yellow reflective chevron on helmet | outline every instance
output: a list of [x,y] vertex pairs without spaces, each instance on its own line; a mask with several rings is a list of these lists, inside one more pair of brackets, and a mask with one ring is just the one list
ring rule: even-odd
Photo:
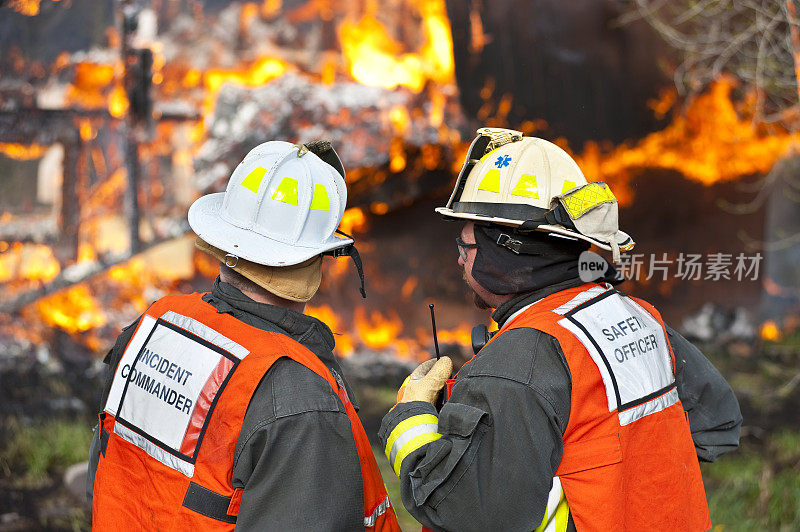
[[539,199],[537,180],[535,176],[527,174],[523,174],[515,185],[510,194],[515,196],[526,197],[534,199]]
[[562,189],[560,194],[563,194],[576,187],[577,186],[576,182],[569,180],[565,180],[563,184]]
[[282,181],[276,189],[272,196],[272,199],[278,201],[297,206],[298,204],[297,181],[296,179],[288,177],[283,177]]
[[606,184],[601,182],[597,182],[587,184],[574,192],[563,197],[561,200],[566,210],[573,219],[577,219],[593,208],[601,204],[608,202],[617,202],[617,199]]
[[479,185],[478,190],[499,193],[499,170],[495,169],[489,169],[484,176]]
[[314,189],[310,210],[329,211],[330,209],[330,203],[328,194],[326,189],[324,185],[320,184],[315,184]]
[[255,193],[258,193],[259,188],[264,176],[266,172],[265,168],[259,166],[254,169],[245,176],[241,183],[242,186],[250,190]]

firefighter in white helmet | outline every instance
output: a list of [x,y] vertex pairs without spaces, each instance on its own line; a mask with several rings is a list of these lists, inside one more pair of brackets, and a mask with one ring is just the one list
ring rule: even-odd
[[[399,394],[398,404],[384,417],[380,433],[386,454],[401,482],[403,504],[420,522],[434,530],[707,530],[710,523],[698,460],[710,461],[737,447],[742,417],[735,397],[724,379],[698,350],[662,321],[655,308],[614,288],[622,279],[608,262],[592,279],[579,269],[579,258],[592,244],[611,253],[615,261],[635,243],[617,227],[617,201],[605,183],[588,183],[568,153],[543,139],[524,137],[519,131],[479,129],[447,205],[436,210],[447,218],[465,221],[457,241],[460,267],[479,307],[492,308],[499,330],[451,380],[449,359],[420,366]],[[448,399],[438,413],[433,401],[441,389]]]
[[225,192],[203,196],[190,207],[188,218],[200,249],[219,260],[220,274],[210,292],[164,297],[153,304],[134,324],[124,330],[106,359],[112,370],[92,446],[91,489],[94,527],[99,530],[400,530],[356,410],[354,398],[333,352],[334,338],[326,324],[302,312],[320,285],[323,255],[350,256],[355,260],[365,295],[361,262],[350,237],[336,231],[347,203],[344,169],[330,143],[321,141],[301,145],[272,141],[256,146],[234,170]]

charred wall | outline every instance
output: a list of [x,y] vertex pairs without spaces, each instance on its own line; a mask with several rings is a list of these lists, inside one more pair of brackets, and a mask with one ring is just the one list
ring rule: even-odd
[[6,5],[6,1],[0,1],[0,72],[6,73],[14,70],[15,55],[20,54],[27,59],[51,63],[60,54],[65,51],[70,52],[85,50],[105,42],[107,28],[115,26],[114,13],[114,0],[74,0],[55,3],[47,1],[41,1],[39,16],[27,16],[16,12]]
[[629,138],[637,138],[654,129],[656,122],[646,102],[671,83],[658,64],[668,51],[651,29],[641,22],[621,26],[618,21],[624,3],[612,0],[579,0],[568,2],[553,0],[528,1],[524,0],[447,0],[446,5],[452,28],[456,77],[465,113],[479,121],[498,112],[503,95],[513,95],[513,100],[506,122],[514,126],[528,120],[544,119],[549,125],[547,136],[564,136],[572,143],[582,143],[587,140],[609,140],[616,142]]
[[800,181],[797,176],[800,175],[800,156],[794,155],[783,160],[774,167],[766,181],[769,185],[764,236],[767,257],[766,272],[769,283],[762,304],[762,312],[765,318],[780,320],[788,315],[797,316],[800,312],[800,234]]
[[[647,272],[651,259],[661,260],[665,252],[670,263],[667,279],[663,281],[658,273],[652,279],[637,283],[627,282],[622,285],[623,290],[645,299],[655,305],[668,323],[676,328],[687,315],[695,312],[707,302],[729,309],[741,306],[755,312],[762,296],[762,281],[766,274],[765,259],[761,261],[757,280],[737,280],[734,273],[735,257],[741,253],[751,257],[760,251],[749,246],[753,240],[760,240],[765,228],[765,213],[763,209],[739,213],[736,207],[748,204],[754,197],[753,184],[759,180],[757,175],[743,181],[721,182],[708,186],[687,179],[675,172],[664,170],[650,170],[634,179],[632,186],[635,195],[631,204],[620,209],[620,228],[630,234],[637,243],[632,253],[643,255],[643,275]],[[700,279],[675,277],[678,273],[677,258],[682,254],[701,254],[703,264],[707,264],[710,255],[718,253],[730,254],[733,262],[729,270],[729,279],[707,279],[707,267],[703,269]]]

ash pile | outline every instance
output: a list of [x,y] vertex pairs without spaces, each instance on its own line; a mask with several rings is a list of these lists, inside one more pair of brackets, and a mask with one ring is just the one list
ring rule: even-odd
[[417,365],[416,361],[399,358],[393,354],[387,353],[358,352],[340,360],[341,365],[345,376],[352,385],[358,388],[365,386],[385,386],[393,388],[398,387]]
[[[434,169],[443,161],[455,160],[452,147],[446,145],[450,139],[443,139],[441,128],[434,125],[439,121],[431,116],[433,110],[425,95],[418,95],[403,89],[390,90],[348,82],[339,82],[329,85],[321,84],[299,74],[288,73],[263,86],[255,88],[227,84],[221,89],[217,99],[215,111],[206,124],[209,135],[195,160],[196,186],[200,191],[222,186],[236,165],[250,149],[268,139],[292,139],[300,143],[320,139],[331,140],[346,169],[352,169],[388,167],[393,149],[392,143],[399,140],[408,151],[432,145],[440,146],[442,151]],[[455,131],[467,129],[466,119],[455,101],[444,108],[443,122]]]
[[745,309],[741,307],[730,309],[726,309],[712,303],[706,303],[695,313],[686,317],[681,324],[680,332],[691,341],[719,346],[729,345],[733,342],[744,342],[751,343],[756,339],[757,329],[753,316]]
[[56,418],[89,419],[100,405],[100,391],[105,380],[106,371],[101,359],[91,357],[85,346],[78,344],[66,333],[57,330],[49,343],[33,344],[23,338],[0,338],[4,348],[0,353],[0,401],[4,406],[4,415],[25,422]]

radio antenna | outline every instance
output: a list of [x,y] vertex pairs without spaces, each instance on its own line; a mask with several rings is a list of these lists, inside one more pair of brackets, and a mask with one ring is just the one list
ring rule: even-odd
[[431,318],[432,330],[436,357],[437,361],[440,357],[440,354],[438,342],[434,311],[434,304],[430,302],[429,306]]

